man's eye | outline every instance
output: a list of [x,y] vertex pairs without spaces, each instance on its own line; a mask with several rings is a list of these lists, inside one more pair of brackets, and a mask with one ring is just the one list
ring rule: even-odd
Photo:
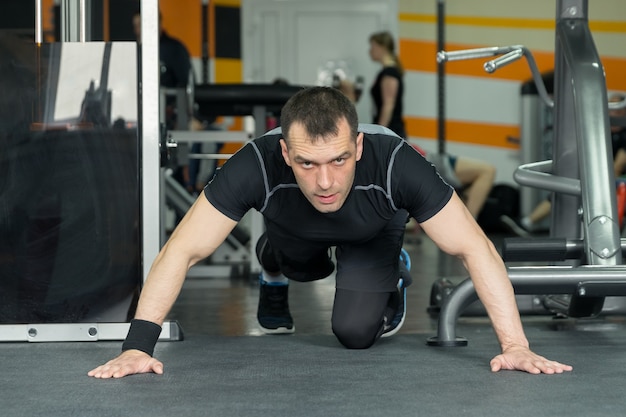
[[335,164],[341,165],[341,164],[345,163],[345,159],[346,160],[344,157],[340,157],[340,158],[335,159]]

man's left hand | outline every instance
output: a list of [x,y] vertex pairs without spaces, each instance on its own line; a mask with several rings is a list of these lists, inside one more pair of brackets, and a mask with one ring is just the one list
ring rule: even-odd
[[490,363],[492,372],[496,372],[502,370],[518,370],[527,372],[533,374],[559,374],[566,371],[570,371],[574,368],[569,365],[562,364],[558,362],[549,360],[532,352],[529,348],[521,346],[513,346],[504,350],[503,353],[492,359]]

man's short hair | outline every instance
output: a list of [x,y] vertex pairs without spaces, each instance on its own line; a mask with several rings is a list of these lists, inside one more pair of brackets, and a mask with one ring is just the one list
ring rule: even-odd
[[288,141],[289,130],[293,123],[301,123],[311,138],[322,139],[338,133],[337,123],[344,117],[350,126],[352,138],[356,138],[358,131],[358,118],[354,104],[340,91],[331,87],[308,87],[298,92],[288,100],[281,112],[281,126],[284,137]]

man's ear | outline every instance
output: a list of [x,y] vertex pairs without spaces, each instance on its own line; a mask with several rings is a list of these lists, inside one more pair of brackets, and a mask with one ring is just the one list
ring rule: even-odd
[[281,149],[281,153],[286,164],[291,167],[291,164],[288,151],[288,147],[286,142],[284,138],[281,138],[279,142],[280,142]]
[[364,136],[363,132],[361,132],[357,135],[356,142],[356,160],[358,161],[361,159],[363,150],[363,140]]

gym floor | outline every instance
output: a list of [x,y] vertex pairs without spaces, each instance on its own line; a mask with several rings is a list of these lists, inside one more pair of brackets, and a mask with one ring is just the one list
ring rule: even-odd
[[[488,361],[500,351],[492,329],[484,315],[459,318],[458,335],[468,337],[468,347],[436,348],[426,346],[426,339],[436,334],[437,320],[427,313],[432,283],[443,276],[455,282],[467,277],[459,261],[440,252],[426,236],[409,233],[405,247],[412,257],[414,283],[408,290],[408,315],[402,331],[366,350],[349,350],[340,346],[329,328],[335,281],[331,278],[307,284],[292,283],[289,298],[297,332],[288,336],[262,336],[256,321],[258,283],[249,278],[188,278],[168,319],[179,321],[186,338],[181,342],[158,342],[154,355],[165,364],[165,375],[143,374],[115,380],[99,380],[85,376],[87,371],[118,354],[121,342],[47,343],[0,343],[3,376],[0,380],[0,408],[5,416],[172,416],[339,416],[370,417],[409,415],[462,416],[623,416],[626,404],[623,392],[623,370],[626,366],[626,321],[619,314],[590,320],[556,319],[549,315],[522,316],[531,346],[542,355],[574,366],[574,371],[560,375],[536,376],[520,372],[490,373]],[[504,236],[491,236],[498,248]]]

